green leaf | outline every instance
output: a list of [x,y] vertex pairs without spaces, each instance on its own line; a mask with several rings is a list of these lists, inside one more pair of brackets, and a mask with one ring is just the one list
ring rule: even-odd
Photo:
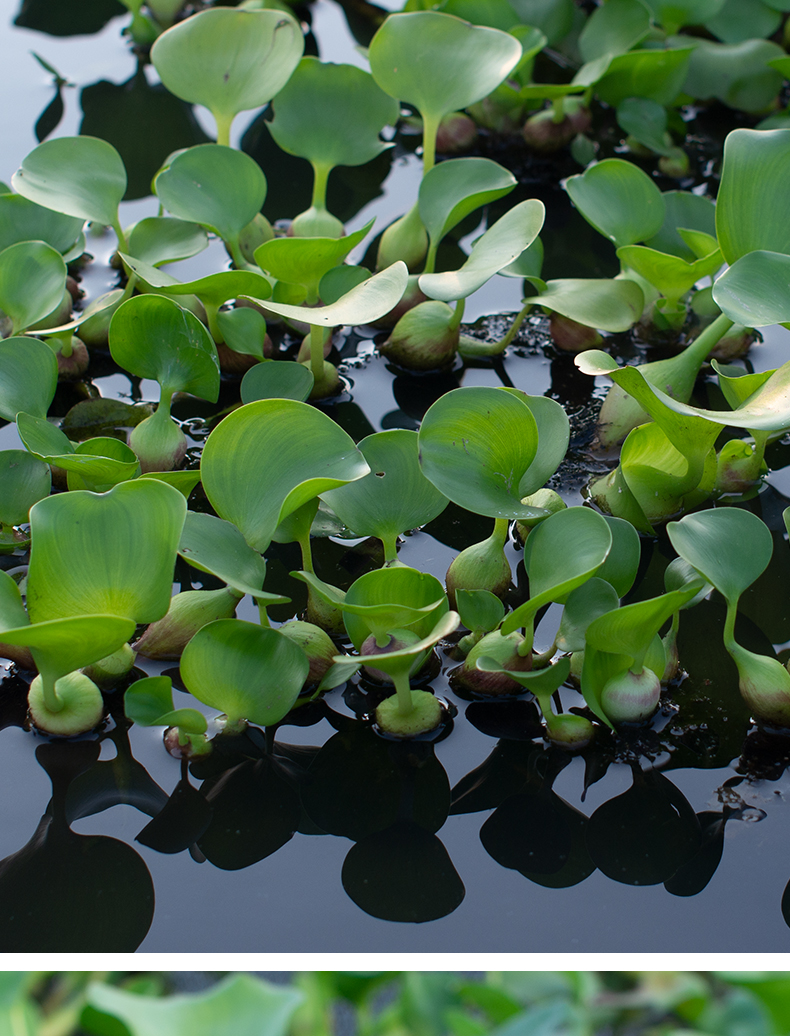
[[641,551],[641,540],[632,524],[617,517],[604,515],[612,536],[612,547],[608,556],[596,573],[596,577],[606,580],[616,590],[618,597],[623,598],[633,586],[638,570]]
[[418,195],[418,202],[420,217],[434,246],[454,227],[473,211],[508,194],[516,184],[516,179],[512,174],[497,163],[485,158],[475,157],[457,158],[441,162],[426,173],[421,182]]
[[294,642],[276,630],[236,619],[219,619],[204,625],[188,643],[181,657],[180,670],[184,683],[197,699],[227,714],[230,726],[242,720],[263,726],[278,723],[291,710],[308,675],[309,661],[304,651]]
[[745,254],[731,265],[713,285],[713,298],[725,314],[733,321],[750,327],[758,327],[790,321],[790,255],[775,252],[758,250]]
[[694,286],[698,280],[715,273],[721,266],[723,261],[720,250],[717,248],[705,257],[690,263],[676,256],[667,254],[642,245],[629,245],[618,249],[617,254],[624,266],[632,269],[656,288],[671,302],[676,302]]
[[68,473],[67,483],[69,491],[76,490],[87,490],[100,493],[107,491],[119,483],[135,478],[141,473],[139,461],[133,450],[124,442],[113,437],[97,436],[86,440],[77,445],[73,453],[63,458],[48,459],[48,463],[59,463]]
[[220,310],[216,315],[216,326],[226,345],[235,352],[256,357],[260,361],[264,361],[264,350],[266,334],[266,320],[258,310],[248,307],[235,307],[231,309]]
[[203,324],[191,313],[172,300],[158,295],[138,295],[127,300],[113,315],[109,331],[110,351],[116,363],[137,377],[148,378],[158,381],[165,394],[184,390],[212,402],[217,401],[219,390],[219,363],[215,345]]
[[725,507],[684,516],[680,521],[667,523],[667,532],[676,552],[702,574],[725,598],[730,605],[734,606],[743,592],[759,577],[769,564],[773,550],[773,541],[769,530],[760,519],[750,512],[734,507]]
[[529,622],[543,604],[553,601],[563,602],[571,592],[596,573],[605,560],[612,546],[612,533],[603,516],[587,508],[573,507],[552,514],[530,533],[525,545],[524,563],[529,576],[530,599],[507,616],[501,627],[504,636]]
[[17,627],[23,627],[29,624],[29,619],[23,603],[21,593],[15,580],[4,571],[0,569],[0,632]]
[[308,237],[276,238],[265,242],[255,250],[254,255],[257,264],[274,277],[289,284],[300,284],[317,293],[320,280],[332,268],[340,263],[356,245],[362,241],[374,224],[372,219],[364,227],[342,238]]
[[186,733],[201,734],[207,731],[207,723],[205,717],[197,710],[189,708],[176,710],[173,705],[172,694],[172,681],[168,676],[146,677],[136,681],[124,693],[124,711],[128,719],[141,726],[177,726]]
[[201,571],[211,573],[240,592],[260,596],[266,572],[265,563],[260,554],[247,544],[239,530],[232,524],[209,514],[190,511],[186,516],[177,552],[191,565]]
[[387,125],[394,126],[400,116],[398,102],[381,90],[370,74],[353,65],[324,63],[313,57],[305,57],[300,62],[288,82],[278,94],[274,103],[274,120],[268,124],[271,135],[284,151],[305,158],[314,164],[328,169],[338,165],[355,166],[368,162],[390,146],[379,139],[379,132]]
[[715,237],[716,233],[716,204],[709,198],[686,191],[670,191],[662,193],[665,209],[664,222],[658,233],[645,241],[649,247],[665,253],[672,254],[691,262],[697,257],[679,234],[678,228],[683,228],[701,231]]
[[156,480],[137,480],[123,483],[103,495],[86,492],[71,492],[42,499],[32,508],[30,517],[33,540],[27,586],[28,613],[34,623],[60,618],[104,613],[148,623],[162,617],[168,610],[172,589],[173,568],[187,504],[178,491]]
[[[238,526],[248,543],[261,553],[266,549],[278,524],[296,509],[322,492],[363,476],[370,469],[349,436],[331,418],[299,400],[265,399],[247,404],[226,417],[208,437],[201,459],[201,475],[207,497],[218,514]],[[265,479],[251,476],[256,472],[265,472]]]
[[[355,286],[337,301],[329,305],[316,307],[306,307],[261,300],[267,309],[287,318],[325,327],[332,327],[340,325],[364,325],[378,319],[393,308],[402,297],[408,282],[408,270],[404,262],[399,261]],[[292,238],[288,240],[309,242],[323,239]]]
[[305,365],[290,361],[266,361],[251,368],[242,378],[240,389],[242,403],[249,403],[259,399],[286,398],[304,402],[309,396],[314,383],[313,375]]
[[522,483],[536,457],[539,448],[537,423],[530,408],[516,395],[498,388],[476,386],[453,390],[440,397],[426,412],[419,432],[420,462],[427,478],[448,498],[468,510],[494,518],[540,517],[541,511],[521,503],[522,498],[538,487],[523,488]]
[[0,523],[13,526],[22,524],[28,521],[29,511],[33,504],[49,495],[51,488],[51,473],[48,465],[23,450],[0,450]]
[[632,163],[619,159],[607,159],[592,166],[583,173],[567,178],[565,188],[574,204],[588,222],[618,247],[645,240],[659,232],[664,222],[664,202],[660,191],[648,175]]
[[639,97],[631,97],[624,100],[617,108],[617,121],[622,129],[641,144],[658,154],[663,155],[670,153],[673,145],[667,134],[667,112],[664,106],[655,101]]
[[[732,108],[757,114],[765,112],[773,103],[782,85],[782,74],[767,64],[773,59],[784,56],[782,49],[775,43],[764,39],[744,38],[738,41],[722,43],[702,39],[696,40],[691,55],[687,76],[683,86],[684,91],[706,101],[715,98]],[[750,0],[738,0],[745,4]]]
[[[613,586],[606,580],[598,576],[593,576],[570,593],[565,604],[556,639],[557,648],[564,653],[585,650],[585,634],[590,623],[603,614],[619,607],[619,597]],[[610,558],[614,553],[614,548],[610,553]]]
[[654,14],[655,19],[664,29],[668,33],[673,33],[685,25],[699,25],[715,17],[724,6],[725,0],[645,0]]
[[71,216],[44,207],[18,194],[0,194],[0,251],[21,241],[43,241],[62,254],[67,254],[79,240],[84,223],[84,218]]
[[[164,206],[174,217],[199,224],[216,233],[227,242],[235,239],[261,209],[266,196],[267,186],[265,176],[256,162],[243,152],[214,144],[205,144],[192,147],[178,154],[154,179],[154,190]],[[244,13],[220,9],[201,13],[201,18],[206,14]],[[197,20],[196,16],[180,24],[177,28]]]
[[472,631],[490,631],[495,629],[501,622],[504,616],[504,604],[496,595],[487,590],[471,590],[457,589],[456,594],[456,605],[463,624]]
[[45,141],[28,154],[12,178],[12,185],[19,194],[43,206],[74,217],[114,226],[118,225],[118,206],[126,191],[127,179],[124,164],[116,149],[106,141],[90,136],[60,137]]
[[686,44],[686,37],[681,37],[677,49],[649,49],[634,51],[614,56],[608,63],[604,75],[596,66],[598,62],[607,62],[606,56],[586,65],[574,77],[573,84],[594,82],[596,95],[606,104],[616,108],[629,97],[643,97],[664,105],[672,105],[683,88],[693,51],[691,44]]
[[512,207],[476,241],[467,260],[458,270],[431,274],[423,274],[418,280],[419,287],[428,297],[446,302],[465,298],[484,285],[493,275],[512,262],[535,240],[543,225],[545,214],[543,203],[536,199],[528,199]]
[[[763,131],[736,129],[726,136],[721,180],[716,207],[716,231],[724,259],[730,265],[749,252],[759,250],[790,254],[790,199],[786,188],[790,171],[790,130]],[[757,182],[760,190],[753,189]]]
[[699,588],[699,582],[690,587],[666,593],[659,597],[632,603],[605,613],[591,622],[586,631],[586,643],[599,651],[627,656],[633,660],[642,657],[658,632],[671,615],[696,594]]
[[41,418],[45,417],[55,393],[58,375],[57,358],[48,345],[33,337],[14,337],[0,341],[0,417],[8,421],[14,421],[19,412],[24,412]]
[[650,11],[642,0],[608,0],[608,2],[595,10],[588,19],[579,37],[579,48],[583,61],[588,62],[606,55],[616,55],[630,50],[637,45],[649,34],[651,27]]
[[758,0],[727,0],[720,11],[705,22],[705,27],[712,33],[729,44],[761,37],[772,36],[780,24],[781,18],[777,11],[782,9],[777,4]]
[[59,306],[63,296],[66,280],[66,265],[61,255],[53,248],[41,241],[24,241],[0,251],[0,308],[12,321],[12,335],[18,334],[44,318]]
[[358,448],[370,467],[369,473],[362,478],[322,494],[322,498],[346,525],[360,536],[376,536],[394,553],[397,535],[426,524],[442,512],[449,501],[424,475],[418,460],[418,438],[416,432],[402,429],[394,429],[369,435],[358,443]]
[[304,49],[303,36],[298,22],[282,10],[246,10],[221,7],[204,11],[177,24],[158,37],[151,50],[151,59],[162,81],[169,91],[183,100],[202,105],[210,110],[218,122],[229,122],[239,112],[262,107],[284,87],[299,61]]
[[159,216],[146,218],[135,224],[129,234],[128,241],[128,252],[137,259],[153,266],[189,258],[203,251],[208,245],[208,237],[204,228],[197,223],[175,218]]
[[635,281],[627,279],[573,279],[550,280],[534,300],[538,304],[587,326],[611,332],[621,332],[629,329],[641,316],[644,306],[644,297],[641,289]]
[[[440,640],[448,636],[457,629],[461,619],[456,611],[445,611],[438,619],[427,634],[419,640],[400,649],[375,654],[375,668],[379,669],[391,676],[410,671],[417,657],[435,645]],[[335,661],[340,662],[344,661],[343,656],[337,656]]]
[[254,295],[260,298],[267,298],[272,286],[265,277],[251,270],[224,270],[186,282],[176,282],[171,275],[129,255],[119,253],[125,265],[133,273],[146,285],[155,291],[160,287],[164,296],[195,295],[208,307],[216,307],[243,294]]
[[439,121],[445,114],[465,108],[491,93],[506,77],[521,57],[521,46],[512,36],[499,30],[472,24],[433,10],[389,15],[370,43],[369,56],[372,74],[381,88],[391,96],[415,106],[426,120]]

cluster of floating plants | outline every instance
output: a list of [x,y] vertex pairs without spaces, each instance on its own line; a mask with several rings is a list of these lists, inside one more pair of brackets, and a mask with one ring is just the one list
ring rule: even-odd
[[[790,674],[776,656],[745,648],[736,635],[737,602],[771,564],[775,538],[752,508],[767,472],[767,451],[790,430],[790,363],[758,374],[741,361],[761,326],[790,322],[790,120],[777,101],[790,60],[777,42],[748,34],[776,35],[787,4],[774,0],[608,0],[603,4],[447,0],[433,11],[414,3],[384,19],[367,41],[371,72],[304,56],[303,27],[287,9],[248,0],[235,8],[212,7],[179,19],[179,4],[132,4],[131,36],[175,98],[209,109],[218,138],[170,153],[152,179],[161,214],[123,226],[126,167],[114,145],[91,135],[45,139],[23,161],[0,197],[0,417],[15,424],[21,448],[0,451],[0,654],[29,676],[29,725],[65,739],[102,727],[108,703],[136,724],[163,727],[169,751],[200,769],[214,746],[206,713],[220,715],[225,738],[264,727],[263,758],[273,753],[273,728],[337,687],[376,734],[399,741],[445,737],[455,710],[429,687],[444,661],[458,694],[483,702],[533,696],[544,723],[532,736],[572,752],[651,721],[668,686],[679,687],[688,666],[678,645],[685,614],[716,590],[728,606],[720,634],[752,718],[772,731],[790,730]],[[414,426],[352,437],[331,415],[349,389],[338,351],[341,328],[383,327],[379,351],[414,387],[465,363],[494,366],[536,315],[545,320],[558,353],[575,355],[576,375],[612,379],[595,430],[599,458],[582,506],[568,506],[556,489],[574,429],[565,408],[549,395],[529,395],[504,382],[435,392]],[[578,169],[561,184],[577,212],[615,249],[620,271],[612,277],[542,279],[544,203],[521,192],[514,172],[482,153],[438,160],[436,155],[519,132],[531,154],[569,148]],[[373,222],[351,233],[326,203],[331,170],[377,162],[406,105],[422,138],[422,175],[416,198],[354,264]],[[312,166],[311,204],[286,225],[263,217],[268,181],[257,161],[230,144],[236,115],[269,106],[268,132],[280,149]],[[689,170],[679,113],[712,98],[764,122],[727,134],[717,200],[691,189],[661,190],[647,164],[682,182]],[[398,560],[401,538],[433,521],[451,504],[486,532],[454,557],[444,579]],[[84,378],[108,354],[118,369],[161,387],[156,405],[113,402],[89,392],[61,420],[50,416],[59,385]],[[463,325],[465,301],[497,275],[525,280],[524,307],[497,336]],[[113,228],[119,287],[75,307],[88,223]],[[374,543],[365,572],[338,587],[316,570],[313,541],[325,537]],[[658,538],[670,562],[652,596],[633,592],[647,539]],[[622,366],[602,347],[624,333],[663,345],[662,358]],[[183,282],[167,268],[206,249],[211,238],[226,246],[224,268]],[[630,158],[603,157],[592,127],[601,114],[614,118]],[[576,57],[571,81],[535,82],[550,54]],[[203,414],[199,450],[171,411],[186,401]],[[267,580],[267,564],[282,566],[282,544],[296,557],[291,580]],[[551,605],[558,619],[551,643],[536,647],[536,627]],[[710,406],[693,396],[703,366],[718,377]],[[174,569],[186,563],[202,588],[172,593]],[[178,660],[176,673],[145,676],[136,659]],[[524,579],[513,589],[512,545],[523,545]],[[295,618],[284,584],[306,593],[305,609]],[[173,699],[173,678],[206,710]],[[466,254],[453,242],[477,223],[477,236]],[[562,710],[560,688],[580,704]]]

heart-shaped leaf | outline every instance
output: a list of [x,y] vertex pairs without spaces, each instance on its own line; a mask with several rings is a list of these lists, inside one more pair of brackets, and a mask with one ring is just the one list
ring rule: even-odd
[[166,614],[171,598],[173,568],[187,506],[182,494],[155,479],[124,482],[103,495],[86,492],[71,492],[41,500],[31,510],[30,518],[33,540],[27,586],[29,615],[34,623],[73,616],[104,614],[127,617],[137,622],[152,622]]
[[294,642],[276,630],[236,619],[219,619],[204,625],[188,643],[181,657],[180,670],[185,685],[197,699],[227,715],[229,725],[234,726],[243,720],[263,726],[275,724],[285,717],[296,701],[309,672],[309,661],[304,651]]
[[204,228],[197,223],[169,217],[160,216],[145,218],[134,225],[128,236],[128,246],[130,254],[139,260],[153,266],[189,258],[203,251],[208,245],[208,237]]
[[168,676],[146,677],[136,681],[124,693],[124,711],[128,719],[141,726],[177,726],[186,733],[203,734],[207,729],[207,719],[196,709],[174,709],[172,697],[172,681]]
[[321,279],[329,270],[341,263],[351,250],[364,239],[374,223],[373,219],[363,227],[353,233],[338,239],[326,237],[306,237],[276,238],[265,242],[256,249],[254,255],[257,264],[274,277],[289,284],[304,285],[308,290],[308,302],[311,293],[315,294],[313,301],[317,301],[318,286]]
[[664,203],[660,190],[649,176],[632,163],[619,159],[606,159],[588,168],[584,173],[569,177],[564,185],[574,204],[588,222],[618,247],[646,240],[659,232],[664,222]]
[[203,11],[177,24],[159,36],[151,50],[151,60],[167,89],[181,99],[206,106],[217,120],[219,144],[229,144],[230,123],[238,112],[262,107],[283,88],[300,60],[304,49],[303,36],[298,22],[282,10],[247,10],[222,7]]
[[41,418],[45,417],[56,390],[58,374],[57,358],[51,349],[38,339],[27,337],[14,337],[0,341],[0,417],[8,421],[14,421],[19,412],[24,412]]
[[631,245],[618,248],[617,254],[624,266],[632,269],[656,288],[670,301],[676,302],[702,278],[713,274],[719,269],[723,262],[720,250],[716,248],[705,257],[691,262],[641,245]]
[[110,351],[118,364],[135,376],[157,380],[166,394],[184,391],[215,402],[219,392],[219,363],[215,345],[203,324],[193,314],[170,299],[157,295],[138,295],[127,300],[113,315],[109,331]]
[[573,278],[549,281],[534,300],[538,304],[589,327],[618,333],[629,329],[641,316],[644,306],[644,297],[641,289],[635,281],[627,279],[589,279]]
[[0,194],[0,251],[21,241],[43,241],[64,256],[79,242],[85,218],[66,215],[40,205],[18,194]]
[[116,149],[105,140],[90,136],[57,137],[44,142],[30,152],[12,178],[12,185],[17,192],[32,201],[70,216],[118,227],[118,206],[126,191],[127,179],[124,164]]
[[247,544],[239,530],[232,524],[209,514],[190,511],[186,516],[178,549],[179,554],[198,570],[211,573],[240,592],[260,596],[266,571],[264,559]]
[[383,541],[387,560],[396,558],[396,541],[399,534],[423,525],[439,515],[447,507],[448,500],[424,475],[419,463],[417,433],[402,428],[373,434],[360,441],[357,446],[370,467],[369,473],[361,479],[322,494],[322,498],[346,525],[360,536],[375,536]]
[[60,253],[42,241],[25,241],[11,246],[0,252],[0,309],[12,320],[11,334],[15,335],[37,323],[58,307],[63,296],[66,280],[66,265]]
[[420,184],[418,202],[420,217],[429,235],[432,247],[436,247],[444,236],[474,210],[507,195],[516,186],[516,179],[510,172],[492,160],[478,157],[468,157],[460,159],[450,159],[442,162],[426,173]]
[[[238,526],[248,543],[259,552],[265,551],[278,524],[300,506],[324,491],[361,477],[369,471],[368,465],[348,435],[329,417],[307,404],[292,400],[266,399],[247,404],[226,417],[213,431],[206,442],[201,461],[201,475],[207,497],[218,514]],[[251,477],[252,472],[265,473],[265,478]]]
[[713,298],[728,318],[747,327],[759,327],[790,321],[790,255],[771,251],[757,250],[744,255],[732,264],[713,285]]
[[48,465],[23,450],[0,450],[0,524],[14,526],[27,522],[29,511],[33,504],[48,496],[51,490],[51,473]]
[[313,376],[309,369],[302,364],[290,361],[265,361],[254,366],[243,377],[240,387],[241,403],[249,403],[259,399],[286,398],[304,402],[309,396],[314,383]]

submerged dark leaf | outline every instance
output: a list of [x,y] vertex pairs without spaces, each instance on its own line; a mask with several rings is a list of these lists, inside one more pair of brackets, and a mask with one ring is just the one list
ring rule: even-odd
[[34,131],[37,141],[40,143],[46,139],[58,126],[64,114],[64,105],[62,95],[62,90],[58,87],[53,98],[42,112],[35,124]]

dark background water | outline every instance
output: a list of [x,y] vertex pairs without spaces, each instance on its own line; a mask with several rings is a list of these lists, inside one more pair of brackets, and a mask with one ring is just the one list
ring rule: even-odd
[[[572,888],[549,889],[494,861],[478,835],[493,806],[449,817],[437,832],[465,889],[464,901],[446,917],[421,923],[385,922],[362,911],[343,890],[340,871],[353,842],[347,837],[299,832],[274,854],[243,870],[222,870],[208,862],[199,864],[185,852],[167,856],[133,841],[149,819],[131,804],[118,804],[72,823],[75,833],[108,835],[134,846],[150,871],[156,893],[156,913],[141,950],[182,952],[479,951],[778,951],[790,948],[790,935],[779,905],[790,874],[790,831],[782,747],[765,747],[738,763],[747,722],[733,714],[736,737],[726,737],[727,714],[706,726],[706,716],[674,736],[675,711],[669,704],[655,722],[647,756],[639,757],[639,745],[609,761],[604,775],[586,789],[585,760],[575,757],[557,776],[552,790],[587,817],[632,786],[631,759],[645,769],[662,768],[696,813],[734,811],[724,830],[724,857],[704,890],[689,898],[670,894],[662,884],[636,886],[608,878],[598,869]],[[99,82],[126,83],[134,73],[134,61],[119,33],[127,19],[121,16],[98,35],[59,38],[7,25],[0,36],[0,83],[9,102],[3,108],[0,178],[8,179],[20,160],[36,144],[32,126],[53,95],[49,77],[27,53],[34,49],[77,86],[65,89],[65,115],[56,133],[73,134],[80,128],[79,89]],[[31,837],[50,797],[50,783],[33,752],[45,740],[11,724],[0,732],[1,859],[19,850]],[[417,389],[408,379],[396,381],[380,360],[349,369],[353,399],[363,411],[345,410],[348,421],[368,421],[372,429],[408,424]],[[453,787],[488,757],[497,743],[497,731],[482,732],[465,718],[466,702],[455,698],[460,713],[450,737],[436,745],[436,756]],[[469,526],[415,534],[403,544],[401,559],[442,577],[460,542],[487,534],[487,522],[468,518]],[[404,156],[395,160],[385,195],[367,204],[348,224],[354,229],[376,214],[382,226],[408,205],[419,178],[419,162]],[[533,393],[550,392],[559,367],[567,373],[568,363],[534,347],[508,356],[504,370],[515,385]],[[340,9],[328,0],[317,0],[312,11],[323,58],[364,64],[345,29]],[[168,795],[179,780],[179,763],[164,752],[160,731],[134,728],[130,734],[134,756]],[[520,283],[499,278],[470,301],[467,318],[519,307]],[[722,669],[720,634],[701,620],[686,636],[700,669]],[[786,560],[780,556],[775,578],[762,603],[772,612],[778,646],[790,640],[790,618],[784,598]],[[88,244],[96,259],[83,284],[92,297],[113,281],[105,263],[111,247],[109,237],[93,237]],[[321,746],[334,731],[325,718],[312,726],[282,726],[277,740],[300,746]],[[784,362],[788,332],[771,328],[754,362],[763,369]],[[130,396],[129,379],[113,373],[95,380],[104,395]],[[220,247],[172,271],[183,277],[223,261]],[[473,367],[463,371],[463,384],[502,384],[495,368]],[[127,202],[122,219],[127,223],[157,211],[151,197]],[[551,837],[551,816],[530,814],[529,825]],[[337,690],[328,703],[342,717],[352,714]],[[777,490],[790,492],[786,468],[769,478]],[[612,842],[626,849],[633,833],[626,827],[614,831]],[[732,697],[732,672],[709,694]],[[551,642],[553,608],[539,634],[538,645]],[[16,445],[13,427],[0,428],[1,448]],[[505,747],[527,765],[526,742]],[[778,515],[783,499],[765,497],[763,506]],[[655,827],[655,851],[673,837]],[[442,886],[426,873],[426,885],[438,900]],[[579,483],[567,486],[568,499],[579,502]],[[252,117],[240,116],[235,132],[239,138]],[[453,700],[442,676],[432,686]],[[101,759],[111,759],[115,748],[105,739]],[[210,136],[211,118],[197,113],[199,122]],[[760,590],[751,596],[752,612],[759,612]],[[154,395],[154,386],[142,383],[143,398]],[[239,617],[252,618],[252,609],[241,606]],[[386,868],[389,855],[383,850],[378,866]],[[514,570],[520,555],[510,547]],[[3,694],[18,693],[6,682]],[[519,766],[511,774],[515,790]]]

